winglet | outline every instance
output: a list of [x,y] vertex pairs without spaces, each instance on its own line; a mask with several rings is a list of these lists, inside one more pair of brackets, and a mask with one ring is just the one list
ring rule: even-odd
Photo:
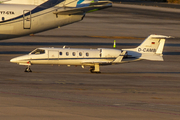
[[126,51],[125,51],[121,52],[121,53],[113,62],[113,63],[117,63],[121,62],[123,58],[126,53]]

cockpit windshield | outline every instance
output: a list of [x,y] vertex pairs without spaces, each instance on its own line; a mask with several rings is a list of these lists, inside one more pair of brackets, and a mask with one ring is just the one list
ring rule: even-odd
[[41,49],[37,49],[33,50],[30,54],[44,54],[45,52],[45,50]]

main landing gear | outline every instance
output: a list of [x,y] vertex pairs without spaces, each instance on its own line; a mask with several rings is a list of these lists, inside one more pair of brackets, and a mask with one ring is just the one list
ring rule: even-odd
[[25,70],[24,72],[32,72],[30,68],[30,66],[28,66]]
[[94,66],[90,66],[90,69],[89,69],[91,73],[101,73],[99,68],[99,64],[98,64]]

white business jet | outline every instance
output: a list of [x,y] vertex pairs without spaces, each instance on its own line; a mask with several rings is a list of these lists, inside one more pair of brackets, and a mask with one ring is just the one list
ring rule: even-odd
[[35,65],[40,64],[45,65],[49,64],[54,65],[65,65],[72,66],[70,65],[78,66],[82,66],[83,69],[85,65],[86,66],[90,66],[90,71],[93,73],[100,73],[100,69],[99,66],[102,65],[110,65],[131,62],[143,59],[148,60],[159,61],[163,61],[163,54],[162,54],[166,38],[170,38],[170,36],[156,35],[150,35],[149,37],[145,39],[143,43],[139,46],[135,48],[129,49],[121,49],[123,50],[113,49],[102,48],[94,49],[81,49],[61,48],[37,48],[27,55],[22,56],[11,59],[10,62],[14,63],[18,63],[20,65],[25,65],[29,66],[25,69],[25,72],[32,72],[30,68],[31,65]]
[[112,2],[108,1],[88,0],[1,0],[0,3],[0,40],[12,38],[21,36],[28,35],[44,31],[60,27],[76,22],[80,21],[84,18],[86,13],[91,12],[110,7],[112,6]]

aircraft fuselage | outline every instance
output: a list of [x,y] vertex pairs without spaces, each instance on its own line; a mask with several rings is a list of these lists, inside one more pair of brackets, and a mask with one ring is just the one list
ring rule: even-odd
[[30,53],[30,54],[12,59],[11,62],[18,63],[19,63],[23,65],[27,65],[30,61],[31,64],[50,64],[69,65],[84,65],[93,66],[95,62],[100,62],[98,61],[105,62],[111,62],[115,59],[120,55],[122,51],[117,49],[107,49],[103,48],[93,49],[79,49],[61,48],[38,48]]
[[0,40],[5,39],[7,39],[22,36],[36,33],[59,27],[66,25],[82,20],[85,14],[84,13],[80,13],[73,15],[63,15],[53,14],[54,11],[59,11],[57,10],[65,9],[60,5],[54,6],[46,5],[42,6],[30,5],[8,4],[0,4]]

